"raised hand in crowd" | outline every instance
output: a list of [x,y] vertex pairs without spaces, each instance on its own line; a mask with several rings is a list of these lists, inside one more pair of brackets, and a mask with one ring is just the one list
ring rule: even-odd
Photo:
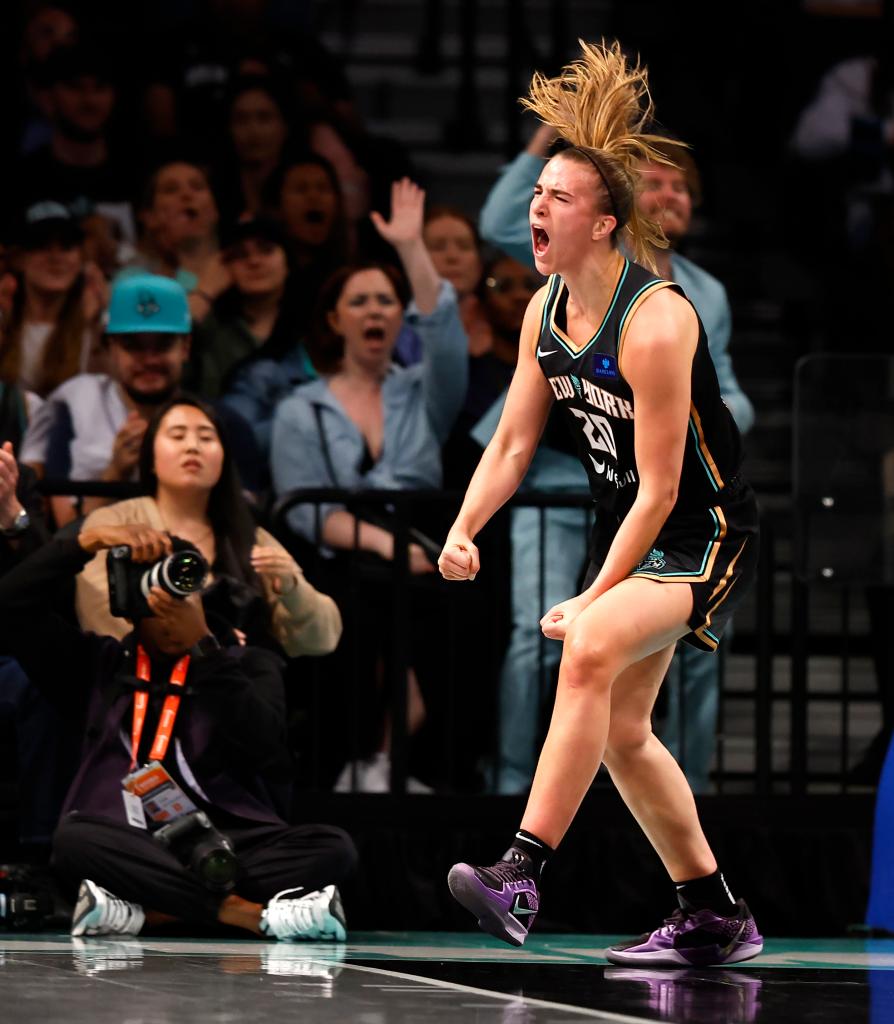
[[218,252],[210,256],[198,277],[196,286],[189,296],[190,310],[195,321],[201,322],[207,316],[216,300],[229,288],[233,285],[233,277],[230,269],[222,254]]
[[89,261],[84,264],[83,271],[84,282],[82,298],[82,305],[85,321],[89,324],[96,322],[108,306],[110,297],[110,291],[108,283],[100,267],[94,261]]
[[147,420],[136,410],[130,412],[126,420],[116,434],[111,459],[107,468],[103,474],[103,481],[125,481],[130,479],[137,468],[140,450],[147,426]]
[[415,302],[421,313],[425,315],[434,311],[440,289],[440,280],[423,239],[425,191],[406,177],[392,184],[391,205],[391,217],[386,221],[378,211],[370,214],[371,219],[380,236],[395,248],[409,280]]
[[12,443],[7,441],[0,448],[0,530],[7,530],[13,527],[22,510],[22,506],[17,497],[17,489],[19,476],[18,467],[13,451]]

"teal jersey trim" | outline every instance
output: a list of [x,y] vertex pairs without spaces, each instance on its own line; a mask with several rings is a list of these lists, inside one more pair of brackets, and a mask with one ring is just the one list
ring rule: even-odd
[[[630,267],[630,262],[625,257],[624,269],[614,292],[611,303],[596,334],[586,344],[580,351],[576,351],[561,338],[553,327],[554,315],[550,315],[550,332],[553,337],[565,350],[572,358],[577,359],[584,355],[599,339],[610,320]],[[552,304],[554,306],[558,298],[558,292]]]

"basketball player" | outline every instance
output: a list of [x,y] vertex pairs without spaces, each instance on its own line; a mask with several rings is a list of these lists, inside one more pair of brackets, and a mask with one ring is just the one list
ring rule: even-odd
[[553,401],[563,408],[598,507],[584,592],[555,606],[540,621],[545,636],[564,642],[555,706],[520,829],[503,858],[493,866],[454,865],[448,879],[453,896],[477,917],[481,928],[514,945],[522,945],[539,907],[538,878],[603,763],[676,885],[679,908],[650,934],[606,950],[614,964],[703,965],[745,961],[762,951],[762,939],[745,902],[733,898],[703,833],[691,791],[678,765],[650,730],[651,710],[677,640],[711,651],[756,571],[758,518],[753,492],[739,475],[741,439],[721,397],[701,321],[679,286],[653,275],[649,250],[667,244],[658,225],[644,218],[635,205],[636,163],[669,163],[651,144],[663,141],[645,131],[652,112],[645,68],[630,65],[618,46],[582,45],[583,55],[552,80],[536,73],[525,105],[572,146],[548,161],[533,192],[530,219],[535,267],[550,279],[530,303],[521,332],[518,363],[498,429],[483,455],[438,563],[447,580],[474,579],[480,567],[474,537],[522,481]]

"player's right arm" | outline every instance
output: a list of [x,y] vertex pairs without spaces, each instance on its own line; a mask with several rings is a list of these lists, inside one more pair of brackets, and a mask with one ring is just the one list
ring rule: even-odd
[[548,287],[543,287],[532,297],[526,312],[520,335],[518,360],[497,430],[484,452],[468,487],[462,507],[449,533],[438,563],[442,576],[449,580],[474,579],[479,569],[478,551],[473,539],[492,516],[516,491],[529,467],[548,417],[554,396],[537,363],[535,351],[539,339],[543,307]]

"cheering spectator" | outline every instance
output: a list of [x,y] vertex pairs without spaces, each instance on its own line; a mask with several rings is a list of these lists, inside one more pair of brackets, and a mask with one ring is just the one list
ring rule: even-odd
[[483,274],[480,239],[474,222],[459,209],[448,206],[433,206],[426,212],[424,240],[439,275],[453,284],[456,289],[465,331],[469,340],[469,352],[471,356],[478,356],[489,350],[492,344],[492,329],[488,318],[483,310],[478,292]]
[[[275,488],[280,495],[295,488],[324,487],[404,489],[438,487],[442,481],[439,449],[461,405],[466,388],[467,346],[452,285],[440,281],[422,240],[423,192],[407,180],[394,185],[390,222],[375,214],[374,225],[399,252],[413,291],[414,304],[408,315],[424,340],[424,361],[406,370],[392,363],[392,352],[404,315],[395,273],[377,265],[350,266],[338,272],[323,289],[312,335],[312,348],[319,365],[328,371],[320,379],[300,387],[278,407],[274,421],[271,457]],[[332,549],[367,552],[387,563],[394,558],[394,536],[386,526],[332,504],[320,507],[321,540]],[[387,727],[366,739],[374,754],[348,769],[338,784],[349,789],[354,771],[359,789],[382,791],[388,787]],[[370,599],[369,613],[347,627],[362,630],[360,649],[374,661],[387,631],[380,620],[384,602]],[[292,528],[307,540],[315,541],[315,508],[300,504],[288,515]],[[410,731],[420,726],[425,712],[414,676],[410,676]],[[410,544],[410,571],[415,575],[430,573],[434,566],[422,546]],[[374,731],[382,721],[372,714],[363,717]]]
[[84,234],[65,207],[53,202],[42,202],[27,210],[21,241],[21,263],[9,317],[0,346],[0,378],[43,397],[79,372],[98,368],[98,343],[100,335],[100,317],[107,301],[107,289],[104,278],[95,265],[85,262],[82,246]]
[[[140,448],[147,423],[155,409],[178,390],[190,348],[191,323],[185,293],[175,281],[154,275],[129,276],[113,287],[105,343],[108,374],[78,374],[52,393],[33,419],[24,441],[20,459],[45,471],[50,479],[134,481]],[[257,489],[257,455],[250,429],[236,414],[228,413],[230,432],[244,484],[251,489]],[[50,499],[58,526],[75,519],[79,506],[68,497],[58,496]],[[106,499],[85,497],[81,511],[88,512],[104,504]]]
[[290,286],[289,252],[283,231],[274,221],[259,218],[237,223],[231,228],[222,255],[234,283],[218,300],[196,330],[197,390],[206,397],[218,397],[228,377],[239,364],[261,354],[284,353],[295,346],[301,331],[296,324],[295,299]]
[[162,165],[150,177],[141,205],[140,218],[143,231],[139,252],[128,269],[120,276],[146,271],[174,278],[188,294],[191,314],[197,321],[205,317],[215,301],[232,283],[229,272],[222,260],[217,236],[219,213],[206,172],[198,165],[184,161],[174,161]]

